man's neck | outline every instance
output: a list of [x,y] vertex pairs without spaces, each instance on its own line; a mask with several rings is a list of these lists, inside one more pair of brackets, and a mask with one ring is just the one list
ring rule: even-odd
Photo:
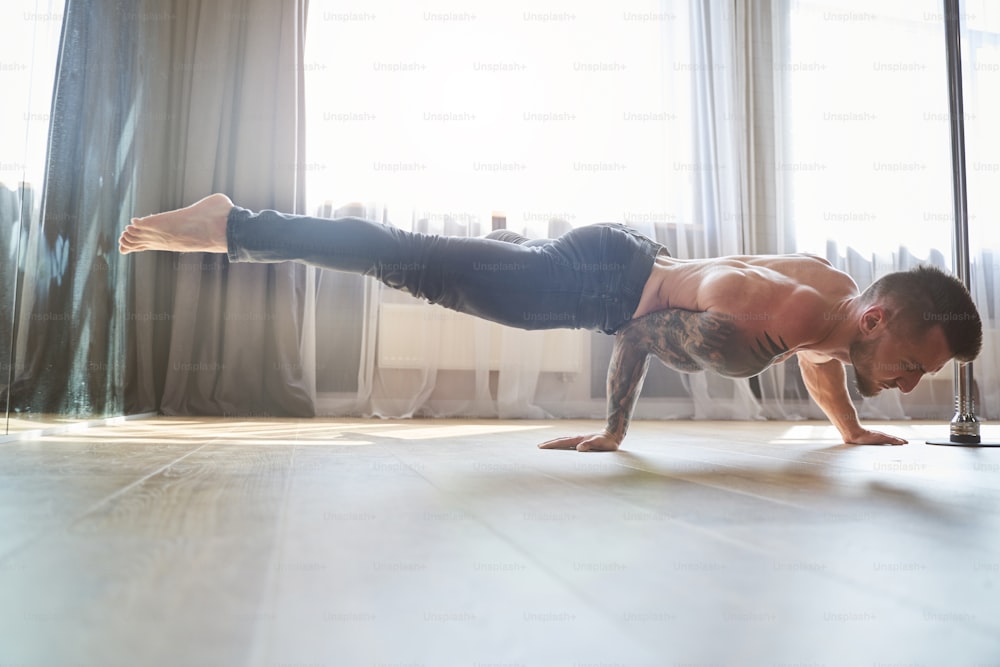
[[850,347],[857,341],[859,334],[857,322],[863,308],[857,295],[841,302],[825,315],[829,320],[831,325],[824,336],[814,344],[809,345],[805,348],[833,358],[850,365]]

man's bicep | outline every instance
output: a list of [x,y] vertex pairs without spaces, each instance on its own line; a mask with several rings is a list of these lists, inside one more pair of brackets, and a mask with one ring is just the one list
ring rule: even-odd
[[797,355],[799,362],[800,373],[808,391],[813,398],[820,402],[830,394],[847,395],[846,382],[846,370],[842,362],[826,355],[799,351]]

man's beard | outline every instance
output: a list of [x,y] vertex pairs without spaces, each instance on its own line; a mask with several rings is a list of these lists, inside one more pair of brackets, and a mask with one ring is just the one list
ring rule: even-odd
[[869,374],[871,370],[877,346],[877,340],[866,340],[852,343],[849,350],[849,355],[855,370],[855,385],[859,393],[864,397],[873,397],[879,394],[882,389],[880,385],[876,384]]

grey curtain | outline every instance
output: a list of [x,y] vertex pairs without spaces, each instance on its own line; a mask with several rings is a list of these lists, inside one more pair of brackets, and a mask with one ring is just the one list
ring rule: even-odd
[[[242,206],[303,213],[303,46],[307,0],[145,0],[137,12],[141,49],[137,64],[142,110],[136,121],[138,172],[134,216],[185,206],[213,192],[226,193]],[[221,255],[146,253],[134,257],[130,317],[135,333],[129,352],[128,412],[158,409],[167,414],[212,414],[230,416],[311,416],[314,412],[314,271],[298,265],[232,265]]]
[[230,267],[223,257],[155,254],[121,259],[115,241],[129,217],[179,207],[217,190],[225,192],[247,207],[302,211],[302,52],[307,0],[70,0],[66,3],[52,108],[48,160],[40,218],[21,232],[13,342],[15,360],[9,394],[13,413],[91,417],[161,409],[167,413],[306,415],[313,414],[313,276],[304,266]]
[[135,121],[138,79],[132,75],[139,46],[130,16],[132,3],[124,0],[69,0],[66,4],[55,81],[41,219],[22,230],[19,248],[17,309],[14,315],[14,380],[11,387],[11,412],[26,415],[46,413],[82,417],[121,414],[123,404],[124,282],[115,248],[118,232],[125,221],[133,192],[135,158],[132,127]]

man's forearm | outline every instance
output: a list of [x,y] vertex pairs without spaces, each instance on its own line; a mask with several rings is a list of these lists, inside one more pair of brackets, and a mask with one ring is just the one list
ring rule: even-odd
[[608,414],[606,433],[620,443],[625,437],[634,408],[640,394],[642,385],[649,363],[649,353],[639,345],[637,340],[625,330],[617,334],[608,371],[607,382]]
[[608,400],[608,422],[606,433],[620,443],[625,436],[648,366],[650,355],[655,355],[668,367],[681,372],[696,372],[714,364],[724,367],[727,356],[725,348],[733,333],[732,323],[711,314],[680,309],[665,309],[641,317],[626,324],[617,335],[608,374],[607,388]]
[[846,442],[851,440],[855,435],[864,430],[858,418],[857,412],[852,402],[847,388],[846,375],[843,364],[837,360],[821,364],[804,363],[800,361],[800,370],[807,389],[812,397],[824,413],[838,430]]

